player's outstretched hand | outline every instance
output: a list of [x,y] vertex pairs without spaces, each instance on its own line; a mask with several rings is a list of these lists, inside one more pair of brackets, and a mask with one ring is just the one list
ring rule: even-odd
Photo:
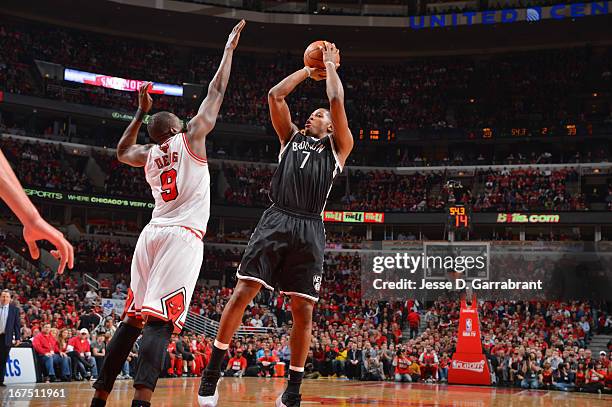
[[234,27],[230,34],[229,34],[227,42],[225,48],[227,50],[233,50],[237,47],[242,29],[243,29],[247,22],[243,19],[236,25]]
[[336,44],[325,41],[322,53],[323,55],[323,62],[327,69],[327,62],[334,62],[336,69],[341,65],[335,61],[339,61],[339,56],[340,52],[338,48],[334,45]]
[[46,240],[53,244],[57,249],[50,252],[55,258],[59,260],[58,274],[62,274],[67,263],[70,269],[73,269],[74,259],[74,254],[72,245],[65,239],[62,233],[50,225],[40,217],[30,223],[24,225],[23,236],[28,246],[31,256],[35,260],[39,258],[40,254],[36,241],[41,240]]
[[140,86],[139,91],[139,107],[143,112],[147,113],[151,110],[153,101],[149,93],[152,87],[152,82],[145,82]]

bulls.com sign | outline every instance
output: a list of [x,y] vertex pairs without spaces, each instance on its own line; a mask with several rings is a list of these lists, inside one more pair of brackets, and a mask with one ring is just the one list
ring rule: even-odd
[[411,16],[409,19],[409,27],[415,29],[458,26],[482,24],[500,24],[522,22],[537,22],[543,20],[551,20],[573,19],[585,17],[610,14],[610,2],[604,2],[579,3],[567,4],[561,4],[548,7],[533,7],[525,9],[518,9],[512,8],[500,10],[471,11],[425,16]]
[[36,371],[34,361],[32,348],[11,348],[8,359],[6,363],[5,384],[15,384],[36,383]]

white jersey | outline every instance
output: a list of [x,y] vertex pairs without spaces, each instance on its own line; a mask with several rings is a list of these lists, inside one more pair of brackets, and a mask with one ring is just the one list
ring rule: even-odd
[[186,134],[180,133],[170,138],[161,145],[156,145],[150,149],[145,168],[146,179],[150,186],[155,200],[155,207],[149,224],[159,226],[180,226],[194,230],[203,236],[205,232],[210,214],[210,175],[206,159],[199,157],[190,149]]

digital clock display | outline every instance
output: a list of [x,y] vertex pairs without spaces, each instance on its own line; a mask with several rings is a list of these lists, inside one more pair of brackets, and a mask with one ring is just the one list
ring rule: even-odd
[[470,226],[470,217],[468,212],[465,206],[451,206],[448,208],[449,222],[450,226],[456,229],[468,229]]

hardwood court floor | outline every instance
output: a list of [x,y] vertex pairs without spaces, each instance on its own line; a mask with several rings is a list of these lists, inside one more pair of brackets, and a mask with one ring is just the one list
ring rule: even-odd
[[[398,384],[387,382],[357,382],[328,379],[306,380],[303,387],[302,407],[323,406],[355,407],[360,406],[427,407],[434,406],[457,407],[485,407],[489,406],[546,407],[585,407],[612,406],[612,395],[606,395],[536,391],[523,391],[519,389],[493,388],[488,387],[415,384]],[[272,407],[277,396],[283,391],[285,381],[280,379],[247,378],[237,379],[232,378],[221,381],[219,407],[258,406]],[[93,393],[89,383],[60,383],[56,384],[38,384],[29,388],[40,389],[64,389],[66,398],[37,398],[19,401],[7,398],[9,389],[28,388],[22,385],[12,385],[0,390],[0,406],[68,407],[88,407]],[[199,383],[199,378],[184,379],[161,379],[153,397],[152,406],[157,407],[197,406],[196,394]],[[130,407],[133,392],[132,381],[118,381],[107,405],[111,407]]]

